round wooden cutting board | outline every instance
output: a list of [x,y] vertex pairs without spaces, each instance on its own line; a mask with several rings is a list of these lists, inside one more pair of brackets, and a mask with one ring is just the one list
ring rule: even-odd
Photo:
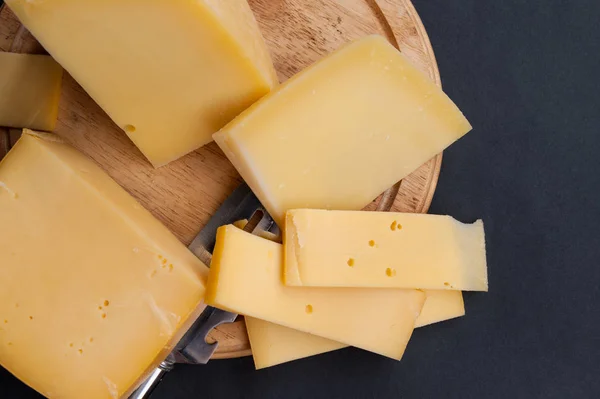
[[[125,135],[71,77],[65,73],[62,90],[59,117],[55,133],[100,164],[111,176],[175,234],[184,244],[189,244],[225,199],[241,182],[241,178],[214,142],[162,168],[154,169]],[[397,47],[419,68],[426,72],[435,83],[440,85],[439,72],[428,37],[420,19],[409,0],[249,0],[270,49],[279,77],[282,82],[348,41],[375,33],[382,35]],[[414,212],[427,212],[436,186],[442,158],[441,153],[405,179],[392,187],[365,208],[371,210]],[[27,53],[44,53],[43,49],[21,25],[9,9],[5,6],[0,12],[0,50]],[[243,319],[234,323],[223,325],[212,331],[208,340],[220,342],[215,358],[229,358],[250,355],[250,348]],[[18,131],[0,128],[0,159],[18,136]]]

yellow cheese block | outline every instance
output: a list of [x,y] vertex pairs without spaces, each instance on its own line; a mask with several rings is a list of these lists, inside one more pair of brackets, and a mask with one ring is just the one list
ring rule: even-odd
[[469,131],[471,127],[460,111],[444,93],[381,36],[370,36],[347,45],[297,75],[263,98],[214,135],[216,141],[278,224],[282,226],[285,212],[290,209],[313,208],[356,210],[363,208],[382,192],[413,171]]
[[206,303],[222,309],[271,322],[381,354],[400,360],[425,300],[425,295],[422,291],[397,289],[346,289],[296,288],[286,287],[282,284],[283,250],[281,245],[245,232],[232,225],[219,228],[209,276],[206,298]]
[[49,131],[54,129],[57,118],[63,70],[61,66],[49,56],[0,52],[0,126],[18,128],[28,128]]
[[161,166],[211,141],[211,136],[239,113],[268,92],[276,84],[277,80],[266,46],[246,0],[208,0],[186,1],[160,0],[53,0],[49,1],[7,0],[7,4],[53,57],[76,79],[91,96],[127,134],[154,166]]
[[288,211],[284,235],[285,251],[285,284],[296,286],[353,287],[387,287],[441,290],[445,289],[475,291],[487,291],[488,287],[484,232],[482,220],[470,225],[463,224],[448,216],[385,212],[335,211],[301,209]]
[[0,164],[0,328],[0,364],[24,382],[48,398],[75,399],[101,399],[125,397],[147,372],[163,359],[204,307],[203,300],[208,269],[166,229],[94,163],[54,136],[25,131],[23,136]]

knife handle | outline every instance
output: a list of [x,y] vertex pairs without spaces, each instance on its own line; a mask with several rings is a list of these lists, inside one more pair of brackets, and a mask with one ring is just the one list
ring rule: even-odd
[[151,374],[129,397],[129,399],[148,399],[165,374],[173,369],[174,364],[168,361],[163,361]]

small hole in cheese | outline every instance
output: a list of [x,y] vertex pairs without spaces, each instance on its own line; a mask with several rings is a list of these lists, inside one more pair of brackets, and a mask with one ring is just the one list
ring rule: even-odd
[[8,320],[5,319],[4,322],[6,324],[8,324]]
[[98,310],[102,310],[104,308],[102,306],[98,306]]
[[92,337],[90,337],[89,342],[92,343],[94,342],[94,338]]
[[391,225],[390,224],[390,229],[393,231],[395,231],[397,227],[397,221],[393,221]]
[[128,133],[134,133],[136,131],[136,127],[133,125],[129,124],[125,126],[124,130]]
[[401,230],[403,228],[401,224],[399,223],[397,223],[397,227],[396,225],[397,230]]
[[33,320],[33,316],[29,316],[29,319],[32,320]]
[[369,242],[369,246],[371,247],[375,247],[375,243],[376,244],[374,240],[370,240]]
[[69,343],[69,347],[71,347],[71,349],[74,345],[74,343]]
[[79,348],[81,349],[78,349],[78,352],[81,356],[83,353],[83,349]]
[[103,320],[104,319],[107,317],[106,313],[103,313],[102,316]]
[[391,268],[387,268],[386,270],[386,274],[388,277],[392,277],[396,275],[396,270]]
[[174,267],[173,264],[169,264],[169,272],[172,272]]
[[306,306],[305,310],[307,314],[312,314],[313,312],[313,306],[309,304],[307,305]]
[[349,258],[347,262],[348,266],[353,267],[355,263],[355,260],[353,258]]
[[110,303],[108,300],[105,300],[104,302],[104,306],[108,307]]
[[444,286],[450,286],[450,283],[446,282],[444,282]]

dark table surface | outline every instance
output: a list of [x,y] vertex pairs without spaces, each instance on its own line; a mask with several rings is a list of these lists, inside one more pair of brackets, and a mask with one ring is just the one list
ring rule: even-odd
[[[486,223],[490,293],[465,294],[466,317],[416,330],[401,363],[355,349],[347,349],[261,371],[254,371],[251,358],[212,362],[204,367],[179,367],[167,376],[152,398],[161,399],[219,398],[495,398],[600,398],[600,163],[600,77],[600,2],[596,0],[414,0],[434,47],[445,89],[475,126],[473,131],[445,152],[441,176],[431,213],[450,214],[467,223],[481,217]],[[0,398],[36,398],[40,397],[0,368]]]

